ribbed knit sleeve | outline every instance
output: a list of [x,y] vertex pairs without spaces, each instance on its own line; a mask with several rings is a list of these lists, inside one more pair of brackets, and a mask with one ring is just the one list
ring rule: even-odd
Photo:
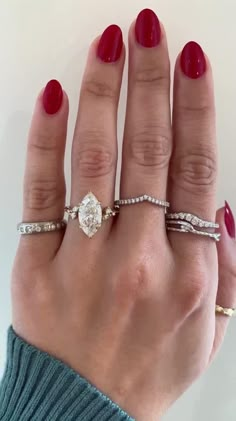
[[127,421],[135,421],[128,414],[84,378],[62,362],[22,340],[14,331],[11,326],[8,331],[7,358],[5,371],[0,386],[0,421],[75,421],[79,420],[84,421]]

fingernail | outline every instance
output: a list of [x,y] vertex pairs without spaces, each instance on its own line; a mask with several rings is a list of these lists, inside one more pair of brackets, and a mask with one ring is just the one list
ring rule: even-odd
[[121,55],[123,46],[123,39],[122,32],[119,26],[115,25],[111,25],[104,31],[100,39],[98,47],[97,52],[98,57],[103,61],[109,63],[118,61]]
[[161,29],[159,20],[156,14],[152,10],[148,9],[143,9],[139,14],[136,21],[135,29],[136,39],[138,43],[144,47],[149,48],[155,47],[160,43],[161,37]]
[[205,73],[206,69],[206,61],[204,53],[200,45],[195,42],[191,41],[191,42],[187,43],[183,49],[180,62],[183,73],[188,77],[193,79],[197,79],[199,78]]
[[56,114],[59,110],[61,107],[63,99],[63,92],[62,88],[60,84],[57,80],[52,80],[47,83],[43,95],[43,100],[42,98],[44,108],[47,114]]
[[225,220],[225,224],[229,235],[230,237],[235,239],[236,237],[235,221],[232,210],[231,209],[227,201],[225,201],[225,212],[224,216]]

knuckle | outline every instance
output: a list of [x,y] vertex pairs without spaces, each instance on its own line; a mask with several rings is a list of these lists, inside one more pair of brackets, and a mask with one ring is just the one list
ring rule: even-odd
[[56,206],[55,205],[59,202],[64,201],[65,193],[65,184],[56,180],[41,180],[35,179],[28,183],[25,189],[24,196],[24,200],[26,204],[28,209],[37,210],[46,210]]
[[117,90],[112,85],[105,81],[100,81],[94,77],[85,81],[82,88],[82,93],[86,94],[95,98],[106,98],[110,100],[113,100],[117,98]]
[[227,261],[227,263],[221,264],[220,269],[219,280],[220,278],[221,288],[223,289],[225,284],[225,288],[231,288],[232,286],[235,287],[236,285],[236,261],[234,260],[229,262],[231,263],[229,265]]
[[119,276],[116,283],[116,297],[123,302],[127,303],[131,303],[135,302],[139,300],[148,298],[151,294],[152,284],[152,279],[150,271],[147,264],[141,261],[140,264],[134,267],[130,268],[126,268]]
[[184,282],[183,282],[181,291],[180,291],[182,298],[180,301],[181,303],[181,308],[186,316],[192,313],[201,306],[208,292],[208,281],[207,277],[203,274],[199,274],[199,276],[194,275],[190,276],[190,274]]
[[160,169],[165,167],[168,165],[171,153],[171,133],[166,129],[156,127],[152,129],[149,127],[148,129],[137,132],[129,137],[128,155],[130,158],[136,165],[146,167],[155,167]]
[[192,103],[182,104],[178,105],[177,111],[178,117],[181,121],[189,122],[196,121],[202,122],[207,121],[207,122],[211,121],[213,116],[214,116],[214,109],[208,102],[208,96],[206,99],[202,99],[202,101],[196,105]]
[[149,85],[153,86],[157,85],[159,89],[160,88],[162,87],[165,89],[169,89],[170,81],[169,73],[169,69],[161,68],[157,66],[154,65],[149,67],[140,69],[135,72],[134,79],[134,83],[137,85],[145,86]]
[[50,133],[49,131],[45,129],[45,130],[40,132],[33,136],[29,144],[29,150],[38,153],[44,153],[53,152],[57,151],[61,142],[60,143],[61,136],[59,136],[55,134]]
[[[105,139],[103,135],[99,136],[100,138],[98,142],[94,142],[94,138],[93,133],[87,133],[83,135],[83,143],[86,143],[82,146],[78,146],[77,150],[74,155],[74,164],[82,177],[90,178],[102,176],[109,174],[114,171],[115,165],[116,160],[115,155],[109,146],[106,146],[106,144],[101,144],[101,139]],[[91,137],[93,137],[93,141],[91,141]]]
[[184,190],[192,192],[193,187],[196,187],[196,190],[200,193],[204,193],[214,186],[216,181],[217,173],[217,165],[216,158],[213,153],[203,147],[201,151],[192,151],[191,153],[176,157],[175,162],[175,169],[172,175],[174,182],[180,184]]

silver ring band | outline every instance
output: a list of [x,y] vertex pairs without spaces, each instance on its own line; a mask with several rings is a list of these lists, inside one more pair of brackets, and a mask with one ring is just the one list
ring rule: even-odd
[[143,196],[133,197],[135,198],[121,199],[114,201],[115,207],[120,207],[120,206],[136,204],[140,203],[145,202],[145,201],[161,207],[168,208],[170,207],[170,203],[166,201],[157,199],[154,197],[147,195],[141,195]]
[[220,241],[221,234],[220,233],[216,233],[205,231],[195,229],[189,222],[176,220],[167,220],[166,223],[166,227],[168,231],[180,232],[183,233],[191,233],[197,235],[199,235],[211,238],[218,242]]
[[17,225],[17,230],[20,234],[25,235],[37,234],[49,232],[53,232],[61,230],[66,228],[66,224],[67,225],[65,220],[59,220],[61,221],[55,220],[57,221],[36,222],[22,222]]
[[202,219],[197,216],[190,213],[181,212],[179,213],[167,213],[166,215],[166,219],[169,220],[184,220],[190,223],[191,223],[191,225],[202,228],[212,228],[216,229],[219,228],[219,224],[218,224],[214,222],[206,221]]

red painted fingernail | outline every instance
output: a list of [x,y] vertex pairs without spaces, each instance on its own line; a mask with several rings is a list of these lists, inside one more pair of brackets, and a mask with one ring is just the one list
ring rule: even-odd
[[185,75],[190,78],[195,79],[199,78],[205,73],[206,69],[206,61],[204,53],[200,45],[195,42],[191,41],[192,42],[187,43],[183,49],[182,52],[180,61],[182,70]]
[[109,63],[118,61],[121,55],[123,46],[123,39],[122,32],[119,26],[115,25],[111,25],[104,31],[100,39],[98,47],[97,52],[98,57],[103,61]]
[[225,220],[225,224],[229,235],[230,237],[235,239],[236,237],[235,221],[232,210],[231,209],[227,201],[225,201],[225,212],[224,216]]
[[156,14],[152,10],[148,9],[143,9],[139,14],[136,21],[135,29],[136,39],[139,44],[147,48],[151,48],[156,46],[160,43],[161,37],[161,29],[159,20]]
[[44,108],[47,114],[56,114],[59,110],[61,107],[63,99],[63,92],[62,88],[60,84],[57,80],[53,80],[49,81],[45,88],[43,95],[43,100],[42,98]]

